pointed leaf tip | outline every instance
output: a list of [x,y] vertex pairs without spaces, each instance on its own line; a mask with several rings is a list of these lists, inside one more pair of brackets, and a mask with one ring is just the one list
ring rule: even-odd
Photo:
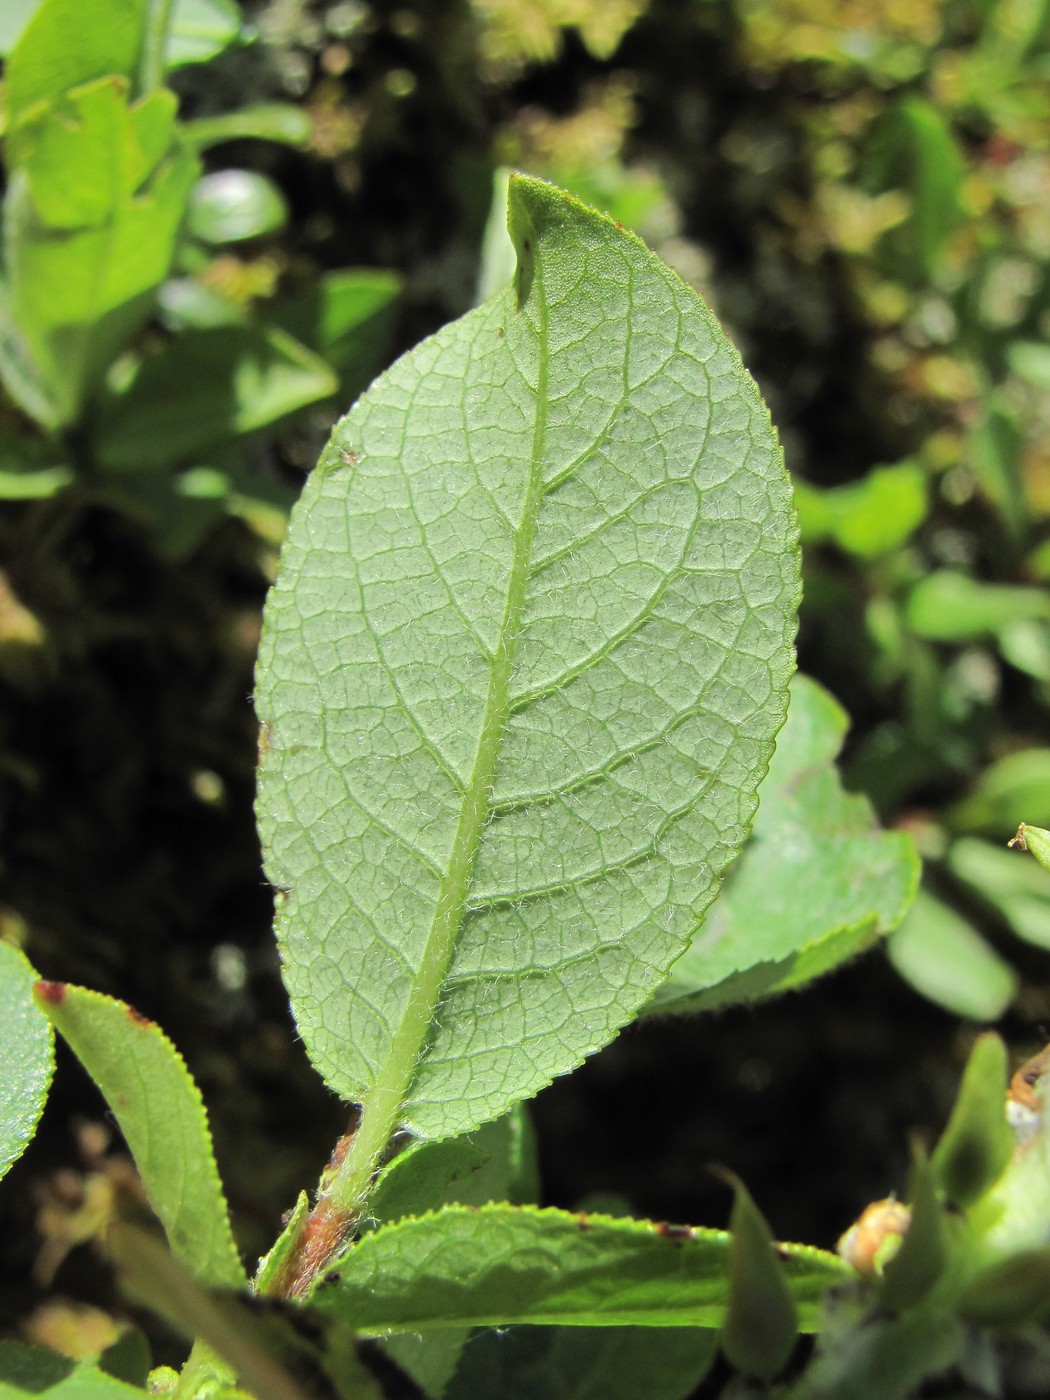
[[734,1201],[730,1219],[730,1238],[728,1262],[729,1300],[721,1335],[722,1349],[730,1363],[745,1376],[768,1382],[782,1372],[792,1353],[799,1333],[798,1312],[768,1225],[741,1181],[731,1173],[721,1173],[734,1190]]

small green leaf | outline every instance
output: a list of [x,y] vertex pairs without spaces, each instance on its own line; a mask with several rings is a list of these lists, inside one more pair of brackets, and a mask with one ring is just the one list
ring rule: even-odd
[[[953,843],[948,854],[947,864],[955,877],[970,887],[979,898],[997,909],[1017,936],[1043,949],[1050,949],[1050,879],[1033,862],[1023,860],[1000,846],[972,837],[963,837]],[[1038,833],[1041,828],[1025,827],[1027,833]],[[1037,845],[1038,835],[1032,839]]]
[[256,705],[272,739],[260,770],[257,809],[271,880],[287,892],[278,921],[286,977],[302,1039],[325,1080],[364,1111],[335,1196],[355,1208],[389,1137],[402,1125],[421,1137],[453,1136],[500,1114],[609,1040],[651,995],[689,939],[745,833],[780,721],[791,660],[798,564],[786,480],[767,414],[737,356],[698,297],[630,235],[561,192],[523,176],[512,183],[510,218],[520,257],[517,284],[401,358],[343,420],[293,515],[277,583],[267,602]]
[[51,1400],[144,1400],[146,1392],[113,1377],[91,1364],[73,1361],[44,1348],[24,1346],[10,1341],[0,1341],[0,1400],[25,1400],[29,1397],[47,1396]]
[[[451,1205],[434,1214],[393,1223],[363,1237],[336,1266],[330,1281],[317,1289],[310,1300],[313,1307],[366,1331],[425,1331],[435,1327],[521,1323],[599,1326],[720,1326],[726,1305],[729,1236],[724,1232],[536,1208],[490,1205],[475,1209]],[[823,1289],[852,1274],[845,1262],[814,1248],[786,1245],[778,1248],[804,1330],[816,1328]]]
[[793,678],[789,714],[767,776],[759,790],[760,806],[751,838],[729,876],[719,900],[649,1009],[655,1012],[691,1010],[749,1000],[800,985],[865,948],[899,924],[913,896],[919,878],[919,862],[910,836],[880,831],[866,798],[844,792],[834,763],[847,728],[847,715],[828,693],[806,676]]
[[1047,829],[1022,822],[1018,828],[1017,834],[1010,843],[1030,852],[1043,869],[1050,871],[1050,833]]
[[53,1035],[50,1024],[33,1001],[32,990],[37,979],[36,974],[20,951],[0,940],[0,1178],[4,1175],[32,1139],[46,1100],[53,1072]]
[[235,0],[175,0],[164,54],[166,66],[170,69],[194,63],[206,62],[241,38],[243,20]]
[[740,1180],[731,1178],[735,1198],[730,1219],[730,1241],[728,1253],[728,1303],[720,1337],[722,1349],[729,1362],[745,1376],[769,1382],[784,1370],[798,1339],[798,1308],[768,1225]]
[[139,1171],[150,1200],[166,1230],[174,1253],[201,1282],[238,1287],[246,1282],[232,1236],[203,1103],[182,1058],[161,1030],[122,1002],[83,988],[57,983],[37,983],[36,1000],[98,1086],[116,1118]]
[[880,1304],[891,1312],[902,1312],[915,1308],[939,1280],[945,1267],[947,1252],[943,1231],[944,1211],[937,1192],[938,1175],[923,1151],[915,1149],[908,1198],[912,1216],[899,1248],[885,1265],[879,1291]]
[[1022,820],[1050,828],[1050,748],[1027,748],[1009,754],[985,768],[967,795],[948,810],[947,819],[955,829],[984,832],[1000,840],[1004,832],[1014,830]]
[[984,583],[963,574],[941,569],[927,575],[911,590],[905,609],[905,620],[916,634],[930,640],[949,642],[970,640],[995,633],[1002,627],[1019,619],[1050,619],[1050,599],[1045,590]]
[[1007,1075],[1006,1049],[999,1036],[990,1033],[980,1036],[974,1043],[952,1114],[933,1154],[931,1165],[936,1179],[950,1202],[963,1208],[971,1205],[1001,1176],[1015,1146],[1015,1136],[1006,1120],[1004,1105]]
[[279,232],[287,222],[288,210],[283,194],[271,179],[255,171],[231,168],[210,172],[197,181],[190,199],[187,223],[188,230],[197,240],[214,245],[232,244]]
[[831,541],[856,558],[871,560],[901,546],[925,519],[927,512],[926,473],[912,461],[897,464],[873,469],[862,481],[830,489],[820,489],[799,480],[795,481],[795,501],[798,512],[803,546]]
[[923,995],[959,1015],[980,1021],[993,1021],[1003,1014],[1015,994],[1018,979],[1011,968],[963,917],[934,896],[920,889],[912,908],[900,927],[890,937],[887,949],[891,961],[901,975]]
[[102,466],[114,473],[161,469],[186,463],[231,440],[262,429],[303,407],[332,397],[338,381],[325,362],[280,330],[262,330],[248,325],[182,331],[142,364],[125,390],[106,394],[99,405],[97,449]]

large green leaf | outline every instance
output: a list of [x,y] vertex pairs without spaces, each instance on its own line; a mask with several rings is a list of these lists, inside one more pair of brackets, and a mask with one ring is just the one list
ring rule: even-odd
[[37,976],[22,954],[10,944],[0,941],[0,1178],[4,1175],[32,1139],[47,1097],[53,1070],[53,1036],[47,1019],[33,1002],[32,991]]
[[551,186],[521,177],[512,184],[509,220],[520,260],[516,284],[403,357],[343,419],[293,515],[278,580],[267,605],[256,698],[263,729],[258,811],[269,876],[281,892],[278,928],[296,1019],[312,1059],[333,1089],[363,1104],[363,1118],[336,1195],[349,1205],[399,1124],[424,1137],[461,1133],[507,1109],[602,1045],[647,1001],[689,939],[745,834],[784,708],[799,579],[788,487],[769,418],[736,353],[700,300],[632,236]]
[[844,792],[834,763],[847,728],[847,715],[828,693],[809,678],[793,678],[789,714],[763,785],[753,834],[710,915],[652,1004],[652,1011],[681,1011],[751,1000],[804,983],[865,948],[900,922],[912,899],[919,878],[919,861],[910,836],[880,831],[866,798]]
[[37,984],[36,1001],[67,1042],[99,1088],[115,1116],[137,1166],[151,1202],[165,1228],[174,1254],[198,1280],[211,1285],[243,1286],[245,1277],[233,1240],[202,1098],[179,1053],[157,1026],[120,1001],[80,987],[46,982]]
[[[436,1213],[391,1224],[363,1237],[313,1295],[310,1304],[363,1330],[424,1331],[436,1327],[530,1323],[564,1326],[720,1326],[728,1300],[728,1233],[537,1208],[490,1205],[475,1209],[452,1205]],[[820,1301],[826,1287],[852,1274],[846,1263],[813,1247],[781,1245],[777,1251],[804,1330],[813,1330],[818,1322]]]

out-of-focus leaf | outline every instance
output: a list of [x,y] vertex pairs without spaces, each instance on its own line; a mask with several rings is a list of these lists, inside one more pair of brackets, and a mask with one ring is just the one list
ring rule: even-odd
[[5,4],[0,7],[0,56],[7,55],[13,49],[33,14],[40,6],[43,0],[5,0]]
[[165,64],[169,68],[208,61],[242,37],[243,16],[233,0],[175,0],[165,51]]
[[937,1180],[951,1204],[965,1208],[972,1204],[1000,1177],[1014,1150],[1016,1138],[1002,1110],[1007,1076],[1006,1048],[998,1036],[990,1033],[978,1038],[971,1052],[952,1114],[934,1152],[931,1165]]
[[167,1232],[172,1249],[196,1278],[216,1286],[242,1287],[246,1280],[233,1240],[202,1098],[179,1053],[159,1028],[120,1001],[83,988],[60,983],[36,983],[36,1003],[56,1027],[100,1089],[117,1120],[140,1173],[149,1198]]
[[767,776],[760,789],[760,803],[751,838],[729,876],[721,896],[649,1009],[654,1012],[688,1010],[748,1000],[799,985],[866,947],[900,923],[918,882],[919,866],[913,843],[906,834],[881,832],[865,797],[843,792],[834,762],[847,728],[848,718],[831,696],[806,676],[792,680],[789,714]]
[[282,193],[269,177],[250,170],[230,168],[206,174],[197,181],[191,196],[188,214],[188,231],[197,238],[214,246],[250,240],[278,232],[287,223],[288,209]]
[[990,397],[980,421],[970,434],[967,446],[969,462],[983,490],[996,507],[1015,540],[1021,538],[1029,523],[1030,511],[1020,468],[1023,435],[1014,415],[1007,411]]
[[911,591],[905,607],[905,619],[916,635],[935,641],[952,642],[971,640],[996,633],[999,629],[1019,619],[1050,619],[1050,597],[1045,590],[983,583],[964,574],[940,569],[920,580]]
[[944,242],[961,218],[960,198],[966,167],[950,127],[941,110],[919,96],[906,97],[890,110],[877,127],[871,158],[871,171],[878,187],[904,187],[913,203],[910,224],[913,236],[914,256],[927,276],[937,269]]
[[953,873],[998,910],[1017,935],[1036,946],[1050,950],[1050,879],[1032,862],[1021,859],[1018,854],[974,837],[965,837],[953,843],[948,858],[948,864]]
[[1014,996],[1018,979],[1008,964],[994,951],[968,922],[935,897],[920,890],[911,911],[889,940],[887,953],[900,974],[920,993],[958,1015],[981,1021],[993,1021],[1002,1015]]
[[309,142],[312,132],[312,124],[308,112],[292,104],[270,103],[244,107],[228,113],[194,119],[183,124],[183,135],[195,149],[202,150],[227,142],[248,139],[264,140],[299,147],[304,146]]
[[340,375],[340,393],[349,399],[361,392],[387,362],[396,322],[396,301],[401,289],[401,280],[393,273],[366,269],[334,271],[318,278],[301,294],[276,300],[267,310],[267,320],[278,325],[324,358]]
[[143,362],[129,386],[120,393],[110,393],[102,400],[98,417],[97,449],[100,462],[109,472],[142,471],[187,463],[216,446],[265,427],[307,405],[329,398],[335,391],[337,379],[326,363],[279,329],[264,330],[246,325],[187,331],[172,338],[163,349]]
[[0,471],[0,500],[32,500],[49,499],[74,479],[73,471],[70,467],[56,466],[48,468],[23,472]]
[[[720,1326],[728,1296],[727,1269],[729,1235],[722,1231],[663,1226],[651,1222],[493,1204],[476,1209],[450,1206],[432,1215],[396,1222],[365,1236],[335,1265],[335,1277],[314,1292],[310,1305],[365,1331],[414,1330],[432,1326],[497,1325],[514,1322],[566,1325]],[[837,1256],[804,1246],[780,1245],[778,1252],[805,1331],[816,1327],[823,1290],[852,1272]]]
[[37,975],[19,950],[0,940],[0,1178],[4,1175],[32,1139],[47,1097],[53,1071],[53,1036],[49,1022],[33,1001],[32,991]]
[[1050,346],[1042,342],[1024,341],[1015,341],[1008,347],[1007,358],[1010,369],[1019,377],[1037,389],[1050,390]]
[[734,1200],[730,1221],[730,1240],[728,1254],[728,1303],[720,1335],[722,1349],[730,1363],[745,1376],[768,1382],[782,1372],[798,1339],[798,1309],[768,1226],[743,1184],[733,1178]]
[[[126,84],[112,79],[81,87],[70,98],[79,120],[70,127],[65,106],[48,108],[39,120],[27,121],[4,204],[4,232],[9,295],[8,314],[46,392],[51,426],[75,422],[85,400],[117,353],[150,316],[157,287],[169,270],[188,192],[196,171],[196,159],[175,137],[173,97],[161,91],[134,107],[128,107]],[[23,382],[10,385],[17,397]]]
[[17,148],[19,126],[37,104],[58,99],[74,88],[94,80],[118,76],[133,78],[141,49],[147,8],[140,0],[92,0],[89,22],[85,22],[84,0],[42,0],[6,61],[5,95],[8,126],[9,158]]
[[91,1364],[73,1361],[45,1348],[24,1346],[13,1341],[0,1341],[0,1400],[28,1400],[46,1396],[50,1400],[145,1400],[146,1391],[131,1386]]
[[861,481],[836,488],[820,489],[801,481],[795,482],[795,501],[798,512],[803,546],[830,541],[859,559],[873,559],[902,545],[925,519],[927,511],[926,477],[921,467],[909,462],[874,469]]
[[570,1400],[685,1400],[708,1372],[718,1351],[718,1333],[711,1328],[530,1328],[486,1329],[475,1334],[469,1341],[450,1385],[443,1394],[447,1400]]
[[947,810],[946,819],[955,830],[984,833],[999,839],[1006,833],[1013,832],[1022,820],[1050,828],[1050,748],[1029,748],[1008,755],[985,768],[967,795]]
[[219,327],[242,326],[249,323],[250,317],[245,309],[193,277],[169,278],[162,286],[158,294],[159,311],[164,324],[173,332],[188,329],[214,329]]

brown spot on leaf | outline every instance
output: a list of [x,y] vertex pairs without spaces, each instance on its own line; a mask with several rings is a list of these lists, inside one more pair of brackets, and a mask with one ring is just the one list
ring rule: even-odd
[[60,1005],[65,1001],[68,985],[60,982],[40,980],[35,985],[35,990],[41,999],[52,1005]]
[[655,1232],[663,1238],[675,1241],[687,1241],[693,1239],[693,1232],[690,1226],[675,1225],[664,1222],[660,1222],[655,1225]]
[[125,1008],[129,1019],[136,1024],[145,1027],[152,1027],[155,1023],[130,1005]]

